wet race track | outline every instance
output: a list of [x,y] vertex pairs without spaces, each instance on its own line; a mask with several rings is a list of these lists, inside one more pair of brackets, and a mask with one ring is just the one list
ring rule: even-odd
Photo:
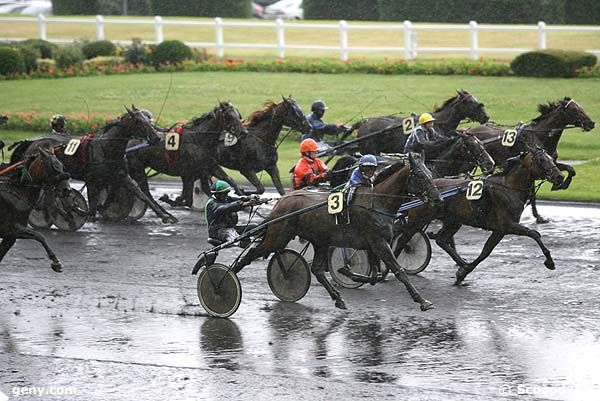
[[[540,212],[553,222],[538,227],[558,266],[553,272],[544,267],[542,253],[532,239],[511,236],[504,239],[493,254],[468,277],[465,286],[453,286],[455,266],[435,245],[430,267],[412,280],[423,295],[434,302],[436,309],[423,313],[396,280],[354,290],[341,289],[349,310],[337,310],[323,288],[314,281],[306,297],[294,305],[281,302],[268,290],[265,261],[257,261],[242,271],[243,303],[231,319],[208,318],[196,297],[196,278],[189,274],[200,250],[208,248],[203,214],[182,209],[173,212],[181,223],[166,227],[149,212],[140,222],[129,225],[87,224],[77,233],[46,231],[50,242],[64,265],[64,273],[54,273],[40,245],[20,240],[0,266],[0,390],[13,399],[132,400],[224,399],[229,400],[306,400],[335,399],[488,400],[508,397],[583,400],[600,400],[600,295],[600,208],[543,205]],[[457,245],[467,259],[474,259],[483,245],[485,232],[463,228],[457,237]],[[240,250],[223,250],[218,260],[232,261]],[[159,187],[154,194],[174,193],[175,188]],[[527,209],[523,219],[529,227],[535,225]]]

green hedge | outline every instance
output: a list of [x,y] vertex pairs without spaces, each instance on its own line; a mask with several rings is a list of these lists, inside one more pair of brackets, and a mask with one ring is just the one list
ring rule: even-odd
[[213,17],[236,18],[249,18],[252,14],[251,0],[206,0],[202,1],[196,0],[151,0],[151,5],[152,13],[156,15],[167,16],[200,16]]
[[57,45],[41,39],[28,39],[18,43],[18,46],[28,46],[32,47],[36,49],[40,52],[42,58],[53,58],[53,53],[58,47]]
[[552,50],[545,50],[541,51],[535,51],[524,53],[516,57],[511,63],[511,69],[516,75],[538,77],[573,77],[578,75],[579,70],[583,67],[593,67],[597,62],[597,57],[592,54],[576,51]]
[[375,21],[379,20],[379,15],[377,5],[377,0],[355,0],[351,2],[344,0],[303,0],[304,19],[349,20],[362,20]]
[[99,9],[97,0],[52,0],[52,7],[54,15],[93,15],[98,14]]
[[193,54],[190,48],[182,42],[177,40],[172,40],[168,41],[164,41],[157,46],[151,54],[153,64],[157,67],[164,64],[181,64],[184,60],[193,58]]
[[0,75],[9,75],[24,72],[25,70],[25,66],[22,54],[16,49],[12,47],[8,46],[0,46]]
[[82,51],[79,47],[73,46],[66,46],[64,47],[60,47],[55,53],[55,58],[56,66],[62,69],[66,69],[70,67],[74,67],[81,66],[84,60],[84,55]]
[[25,72],[31,72],[37,69],[37,60],[41,58],[41,52],[37,49],[32,46],[19,46],[18,49],[22,56],[24,64]]
[[94,58],[100,56],[114,56],[116,53],[116,47],[111,41],[105,40],[101,40],[87,43],[82,46],[82,51],[86,59]]

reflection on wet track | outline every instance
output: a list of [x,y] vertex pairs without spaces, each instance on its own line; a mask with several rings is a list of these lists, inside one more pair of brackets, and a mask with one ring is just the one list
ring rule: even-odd
[[[600,296],[600,209],[591,207],[542,205],[541,212],[553,221],[537,227],[556,260],[557,270],[547,271],[535,242],[527,238],[507,237],[484,263],[471,274],[463,287],[452,286],[455,266],[435,245],[431,265],[413,281],[425,296],[435,302],[436,309],[422,313],[396,280],[343,292],[349,311],[336,310],[324,289],[314,281],[306,297],[296,304],[281,303],[271,294],[266,281],[266,261],[258,261],[242,271],[243,300],[239,311],[230,319],[209,319],[198,303],[190,270],[200,249],[208,249],[203,214],[182,209],[174,211],[181,224],[166,227],[150,216],[130,225],[86,224],[78,233],[48,231],[49,240],[66,267],[63,274],[52,273],[41,246],[20,240],[2,263],[0,271],[0,390],[10,396],[12,389],[30,386],[76,386],[78,393],[68,399],[96,400],[136,399],[324,399],[401,397],[431,400],[495,399],[506,396],[577,400],[600,400]],[[457,236],[457,247],[468,260],[476,257],[488,234],[465,228]],[[219,258],[231,261],[239,250],[225,249]],[[527,211],[523,219],[528,226],[535,226]],[[156,188],[158,195],[171,189]]]

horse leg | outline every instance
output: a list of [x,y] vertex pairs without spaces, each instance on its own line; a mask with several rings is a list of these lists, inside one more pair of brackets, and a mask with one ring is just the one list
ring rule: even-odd
[[381,261],[379,257],[375,253],[370,250],[367,250],[368,261],[371,271],[371,280],[370,284],[373,285],[380,281],[384,280],[389,271],[389,267],[388,269],[386,265],[385,273],[381,273]]
[[387,268],[391,269],[397,279],[403,283],[414,302],[419,303],[422,311],[425,311],[434,307],[432,303],[421,296],[417,289],[414,287],[404,269],[398,263],[394,254],[388,243],[382,237],[373,236],[369,243],[372,251],[383,261]]
[[288,234],[290,230],[286,230],[287,224],[283,223],[268,228],[261,241],[260,244],[255,247],[249,249],[247,253],[237,262],[233,268],[234,273],[239,273],[244,267],[248,265],[254,260],[260,257],[266,257],[275,251],[284,249],[287,244],[295,235]]
[[458,285],[462,283],[468,274],[472,272],[478,264],[479,264],[488,257],[498,244],[504,236],[504,234],[495,230],[488,238],[480,255],[474,260],[470,263],[464,266],[460,266],[456,273],[456,279],[455,284]]
[[551,190],[567,189],[572,181],[573,177],[577,176],[576,175],[576,172],[574,168],[570,165],[564,163],[560,163],[556,162],[555,164],[560,171],[565,171],[567,172],[567,176],[561,184],[555,187],[554,185]]
[[532,214],[536,219],[536,223],[541,224],[548,223],[549,221],[550,220],[546,219],[540,215],[537,209],[536,195],[535,191],[535,187],[532,186],[530,196],[530,202],[532,213]]
[[96,183],[89,181],[87,183],[87,189],[88,205],[89,209],[88,214],[88,221],[92,222],[96,221],[96,217],[98,206],[99,189]]
[[5,237],[0,244],[0,262],[1,262],[6,254],[12,247],[15,243],[16,242],[16,238],[12,237]]
[[503,232],[506,234],[512,234],[522,236],[526,236],[532,238],[538,245],[546,258],[544,265],[550,270],[555,270],[555,264],[551,256],[550,250],[543,244],[540,233],[534,230],[528,228],[517,223],[509,223],[508,229]]
[[280,173],[277,165],[273,163],[273,165],[268,167],[266,170],[267,172],[270,176],[279,194],[283,196],[285,194],[285,190],[281,182]]
[[250,181],[250,182],[256,189],[255,191],[247,192],[249,194],[262,194],[265,192],[265,188],[261,182],[258,178],[255,171],[250,171],[246,170],[242,171],[240,169],[240,173],[246,178]]
[[30,228],[17,224],[15,225],[16,231],[14,234],[14,239],[32,239],[37,241],[43,246],[46,251],[49,258],[52,262],[50,267],[56,272],[62,272],[62,265],[60,261],[56,256],[54,252],[50,247],[45,237],[40,233]]
[[460,229],[461,225],[457,224],[451,224],[444,222],[442,227],[435,236],[435,240],[437,245],[441,248],[453,259],[455,263],[461,267],[467,266],[468,262],[463,259],[457,252],[454,242],[454,236],[459,229]]
[[326,277],[325,273],[328,269],[328,265],[329,247],[327,246],[313,244],[314,248],[314,259],[311,268],[311,272],[314,274],[318,281],[326,289],[330,296],[335,302],[335,306],[340,309],[347,309],[344,301],[340,293],[333,286]]
[[161,206],[157,204],[151,196],[147,196],[144,192],[143,193],[137,183],[128,175],[122,179],[125,185],[134,195],[140,199],[155,212],[156,215],[161,218],[163,223],[176,223],[179,221]]

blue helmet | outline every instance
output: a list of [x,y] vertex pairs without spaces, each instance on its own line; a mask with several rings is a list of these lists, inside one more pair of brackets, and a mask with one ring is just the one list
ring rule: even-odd
[[368,155],[365,155],[360,158],[358,163],[360,168],[361,167],[366,166],[370,166],[377,167],[378,163],[378,162],[375,156],[370,154],[366,154]]

